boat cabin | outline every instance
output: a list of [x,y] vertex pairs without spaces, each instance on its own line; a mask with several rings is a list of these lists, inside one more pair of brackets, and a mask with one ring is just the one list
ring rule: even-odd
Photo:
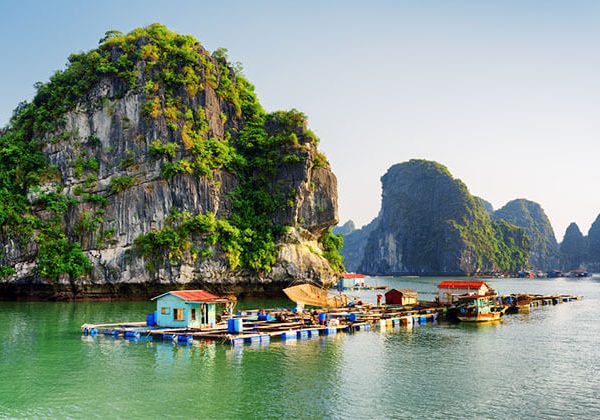
[[459,297],[466,295],[478,295],[482,296],[488,294],[488,292],[493,291],[491,287],[485,281],[442,281],[438,286],[438,298],[440,303],[445,304],[451,304],[458,301]]
[[203,326],[214,326],[216,323],[216,304],[228,303],[228,300],[202,290],[183,290],[179,291],[170,291],[151,299],[156,301],[155,322],[157,326],[161,327],[178,328],[199,328]]
[[418,302],[418,293],[411,289],[392,289],[385,293],[385,303],[388,305],[416,305]]

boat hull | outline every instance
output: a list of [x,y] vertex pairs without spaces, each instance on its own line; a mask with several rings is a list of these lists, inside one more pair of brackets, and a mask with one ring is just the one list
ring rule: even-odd
[[491,312],[489,313],[480,314],[472,315],[466,315],[458,314],[457,317],[460,321],[467,322],[485,322],[498,320],[502,317],[503,313],[501,312]]

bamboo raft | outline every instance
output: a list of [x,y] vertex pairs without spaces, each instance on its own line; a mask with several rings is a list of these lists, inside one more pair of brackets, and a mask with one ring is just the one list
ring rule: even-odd
[[[454,307],[441,305],[434,302],[422,302],[416,306],[364,305],[299,312],[280,308],[263,310],[247,310],[238,312],[235,316],[224,318],[213,327],[191,328],[166,328],[147,326],[145,322],[132,322],[101,324],[82,324],[81,329],[83,334],[92,336],[101,335],[137,340],[141,339],[170,341],[180,344],[192,344],[194,340],[205,340],[237,346],[246,343],[256,345],[268,344],[274,338],[284,341],[309,339],[336,334],[341,331],[348,333],[371,330],[378,327],[380,330],[408,328],[429,323],[436,323],[440,320],[451,320]],[[498,296],[499,302],[507,307],[508,313],[524,312],[540,306],[553,305],[580,300],[582,296],[562,295],[514,295]],[[242,323],[242,331],[235,333],[228,330],[228,319],[240,319]],[[259,313],[264,319],[259,320]]]

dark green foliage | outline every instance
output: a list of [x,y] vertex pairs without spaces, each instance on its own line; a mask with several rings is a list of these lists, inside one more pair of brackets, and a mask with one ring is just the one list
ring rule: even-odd
[[39,246],[35,271],[41,277],[55,281],[63,274],[68,274],[71,279],[76,279],[90,272],[93,268],[92,264],[83,252],[79,243],[70,241],[65,235],[62,229],[47,229],[36,239]]
[[222,219],[216,219],[213,213],[200,214],[193,216],[188,213],[181,213],[174,211],[166,222],[166,226],[161,230],[141,235],[135,240],[135,245],[139,252],[146,258],[148,268],[152,271],[167,261],[173,264],[181,262],[187,252],[195,259],[202,251],[192,245],[192,239],[198,240],[210,247],[218,245],[227,255],[230,268],[235,270],[240,264],[240,255],[242,250],[240,244],[243,240],[241,232],[227,221]]
[[111,192],[116,193],[122,192],[130,188],[134,185],[135,181],[133,177],[129,176],[122,176],[120,177],[112,178],[110,182],[110,186]]
[[149,151],[152,156],[156,158],[165,157],[172,159],[176,157],[176,153],[179,148],[178,144],[173,142],[163,143],[159,140],[155,140],[150,144]]
[[334,234],[330,228],[323,236],[321,242],[323,246],[324,250],[324,254],[325,258],[329,261],[332,268],[337,272],[345,272],[345,268],[343,262],[343,258],[340,254],[340,250],[342,249],[344,241],[342,234]]

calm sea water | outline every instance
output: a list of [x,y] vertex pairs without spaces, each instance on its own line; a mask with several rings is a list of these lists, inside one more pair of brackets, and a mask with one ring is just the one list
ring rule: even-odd
[[[522,292],[549,293],[559,292],[585,295],[584,301],[534,309],[530,314],[508,315],[502,323],[487,325],[449,324],[428,325],[395,332],[363,332],[288,343],[273,341],[269,346],[231,348],[225,345],[195,343],[191,346],[98,337],[83,337],[78,330],[81,323],[143,320],[152,307],[150,302],[16,303],[0,302],[0,417],[145,418],[168,417],[203,418],[600,418],[600,278],[529,280],[503,279],[489,282],[501,293]],[[375,278],[371,283],[414,288],[425,298],[431,298],[439,279]],[[242,302],[247,308],[288,304],[284,301]],[[365,300],[375,301],[375,292],[364,292]]]

